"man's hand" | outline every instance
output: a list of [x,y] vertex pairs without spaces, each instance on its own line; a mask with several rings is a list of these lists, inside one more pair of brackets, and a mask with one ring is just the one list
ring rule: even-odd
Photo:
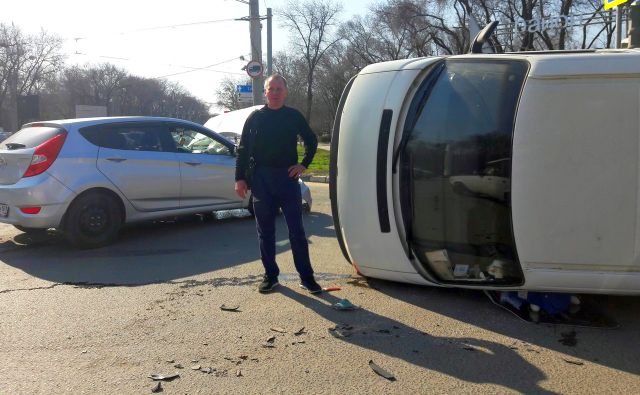
[[297,178],[301,176],[304,172],[306,169],[306,167],[300,164],[296,164],[288,168],[288,173],[289,177],[293,178]]
[[238,196],[243,199],[246,197],[247,193],[248,187],[245,181],[243,180],[239,180],[235,182],[235,191]]

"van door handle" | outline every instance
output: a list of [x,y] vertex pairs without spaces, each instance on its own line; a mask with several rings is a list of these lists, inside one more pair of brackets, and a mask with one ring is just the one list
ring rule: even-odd
[[106,160],[119,163],[127,160],[125,159],[127,158],[123,158],[116,157],[112,158],[106,158]]
[[183,162],[186,164],[193,166],[197,166],[201,164],[201,162]]

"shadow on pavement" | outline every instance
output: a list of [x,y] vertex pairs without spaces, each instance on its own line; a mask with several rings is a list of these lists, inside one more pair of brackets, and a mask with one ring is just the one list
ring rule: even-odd
[[326,292],[317,298],[304,295],[283,287],[279,292],[312,310],[325,319],[333,322],[339,326],[350,328],[348,336],[338,336],[339,340],[395,358],[400,359],[417,366],[454,377],[471,383],[490,383],[506,387],[522,393],[552,393],[539,386],[540,382],[546,379],[545,373],[525,360],[514,350],[505,345],[489,341],[476,339],[455,339],[439,337],[415,329],[395,320],[361,309],[348,312],[334,310],[330,307],[340,299]]
[[[135,286],[168,281],[237,266],[260,260],[254,218],[245,216],[231,217],[219,220],[204,220],[196,216],[192,216],[171,220],[143,223],[127,227],[122,231],[119,239],[112,245],[94,250],[77,250],[67,244],[61,234],[52,232],[36,235],[19,234],[13,239],[0,244],[0,260],[33,276],[52,282],[119,285]],[[331,216],[312,212],[304,217],[307,236],[324,237],[334,237]],[[290,250],[286,225],[283,216],[278,216],[276,253]]]
[[[523,321],[510,313],[492,304],[483,292],[463,289],[426,287],[369,279],[371,287],[388,296],[441,315],[530,344],[563,353],[581,360],[640,375],[640,358],[634,345],[640,343],[640,317],[637,313],[640,309],[640,298],[627,296],[589,296],[598,300],[606,312],[613,316],[620,324],[620,328],[614,329],[578,327],[566,325],[537,324]],[[562,333],[576,331],[577,345],[569,346],[562,343]]]

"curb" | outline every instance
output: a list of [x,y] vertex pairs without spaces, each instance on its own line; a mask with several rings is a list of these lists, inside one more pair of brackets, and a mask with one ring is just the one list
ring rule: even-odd
[[321,176],[305,175],[307,176],[302,176],[301,179],[306,182],[325,183],[329,183],[329,177],[327,176]]

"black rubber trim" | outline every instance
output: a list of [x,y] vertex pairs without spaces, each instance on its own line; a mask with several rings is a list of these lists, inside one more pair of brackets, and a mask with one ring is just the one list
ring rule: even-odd
[[378,214],[381,232],[386,233],[390,233],[389,209],[387,195],[387,172],[389,136],[390,132],[391,121],[393,114],[393,110],[385,109],[383,112],[379,132],[377,156],[377,176],[376,178],[377,194]]
[[341,117],[346,99],[353,83],[357,76],[354,76],[346,85],[344,89],[337,109],[332,132],[330,151],[329,182],[329,193],[331,205],[332,216],[337,239],[342,253],[346,260],[351,264],[352,263],[347,252],[345,240],[341,230],[338,207],[337,194],[337,181],[338,171],[337,160],[339,141]]

